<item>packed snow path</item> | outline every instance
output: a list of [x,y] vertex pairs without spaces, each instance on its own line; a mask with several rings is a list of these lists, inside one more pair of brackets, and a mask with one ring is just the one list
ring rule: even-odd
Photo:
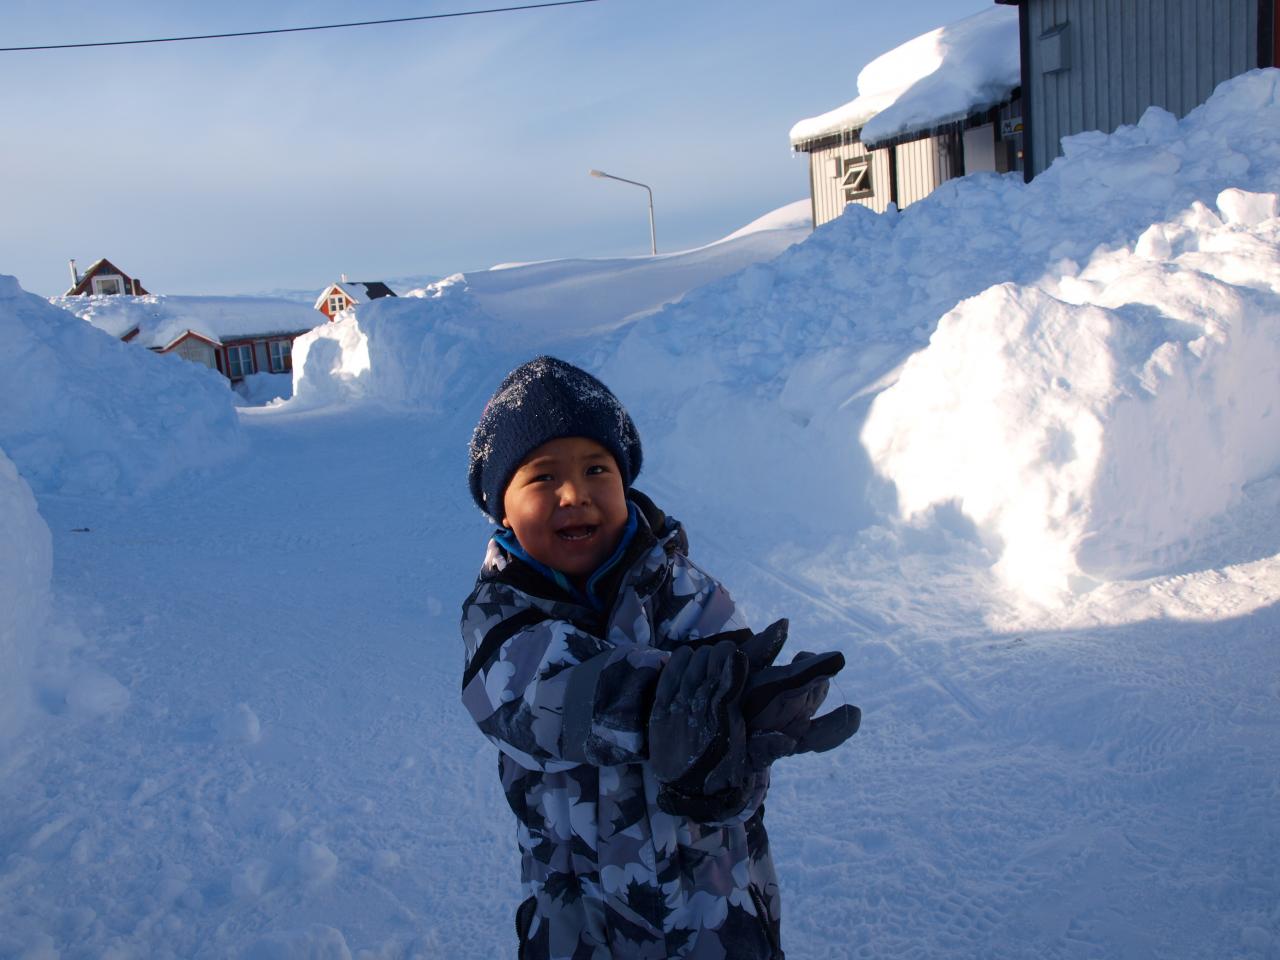
[[[455,618],[481,556],[486,527],[466,496],[463,458],[470,411],[445,428],[405,416],[245,411],[251,454],[231,467],[133,506],[48,496],[40,504],[54,534],[56,607],[69,634],[83,634],[70,670],[49,670],[39,717],[0,782],[0,957],[513,957],[511,917],[519,897],[512,819],[497,784],[495,756],[457,702],[462,653]],[[1274,735],[1280,612],[1274,606],[1237,621],[1193,623],[1159,620],[1109,629],[990,635],[961,601],[966,589],[919,567],[874,573],[830,563],[822,577],[762,545],[784,542],[786,531],[700,530],[688,494],[667,477],[641,486],[689,524],[694,556],[724,579],[758,625],[789,615],[794,649],[840,647],[850,658],[836,694],[864,707],[864,730],[836,755],[780,762],[767,814],[783,887],[785,948],[795,958],[1277,956],[1280,743]]]

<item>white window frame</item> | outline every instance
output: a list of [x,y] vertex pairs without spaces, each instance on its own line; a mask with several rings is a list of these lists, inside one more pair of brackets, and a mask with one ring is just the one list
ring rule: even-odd
[[228,369],[228,375],[231,380],[241,379],[255,372],[254,367],[254,350],[252,344],[241,344],[227,347]]
[[271,373],[283,373],[288,371],[289,367],[286,361],[291,359],[291,350],[292,340],[273,340],[269,342],[269,364]]
[[[129,292],[127,283],[122,275],[116,274],[106,274],[102,275],[96,275],[91,279],[92,291],[94,295],[123,295]],[[112,281],[118,284],[119,289],[115,291],[108,291],[101,289],[108,281]]]
[[836,175],[839,180],[843,194],[846,203],[861,199],[872,198],[875,192],[872,177],[872,155],[866,155],[848,158],[836,158]]
[[334,294],[329,297],[328,303],[331,318],[334,317],[348,306],[350,302],[347,297],[341,294]]

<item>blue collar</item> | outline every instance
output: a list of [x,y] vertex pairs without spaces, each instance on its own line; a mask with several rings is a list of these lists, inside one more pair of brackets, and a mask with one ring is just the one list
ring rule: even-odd
[[639,525],[639,512],[635,504],[628,500],[628,518],[616,550],[588,577],[585,592],[578,589],[565,574],[533,558],[520,544],[513,530],[504,527],[495,533],[493,538],[509,553],[518,558],[555,583],[576,599],[585,603],[598,612],[603,611],[603,600],[597,596],[595,591],[603,577],[620,561],[634,537]]

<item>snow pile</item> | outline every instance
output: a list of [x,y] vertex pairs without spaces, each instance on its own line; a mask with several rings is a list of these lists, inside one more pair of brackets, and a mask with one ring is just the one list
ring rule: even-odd
[[29,680],[37,637],[48,617],[52,554],[50,531],[38,512],[34,496],[12,462],[0,451],[0,747],[17,733],[29,706]]
[[99,496],[132,495],[155,489],[185,471],[214,466],[242,452],[239,427],[225,379],[207,368],[172,357],[160,357],[134,344],[125,344],[34,295],[23,292],[13,277],[0,276],[0,334],[14,353],[6,377],[6,399],[0,407],[0,443],[35,491]]
[[869,145],[901,135],[918,132],[958,120],[1006,101],[1021,81],[1017,8],[997,6],[924,34],[884,54],[867,64],[856,78],[859,97],[831,111],[796,123],[789,132],[793,146],[828,135],[861,128],[861,140]]
[[231,388],[235,391],[235,401],[238,406],[262,406],[277,400],[289,399],[292,395],[292,375],[288,373],[264,373],[249,374]]
[[370,401],[390,406],[435,411],[457,406],[468,385],[490,391],[506,368],[553,344],[612,329],[676,301],[691,289],[771,257],[810,235],[810,202],[798,201],[769,213],[719,241],[697,249],[652,257],[555,261],[502,265],[485,272],[455,275],[397,298],[384,298],[357,306],[294,342],[294,394],[300,407]]
[[145,347],[166,348],[190,331],[218,343],[239,338],[291,334],[307,330],[325,320],[323,315],[298,302],[272,297],[228,296],[104,296],[51,298],[50,303],[73,313],[94,326],[118,338],[137,330],[130,343]]
[[295,406],[311,407],[371,401],[390,407],[440,413],[454,406],[477,369],[490,370],[481,357],[497,345],[480,342],[482,330],[495,337],[494,323],[480,313],[474,301],[464,296],[447,296],[451,283],[443,282],[432,299],[382,298],[344,311],[337,319],[296,339],[293,349],[293,393]]
[[[1096,577],[1129,574],[1175,563],[1192,528],[1233,503],[1242,485],[1276,467],[1274,429],[1264,422],[1276,396],[1274,279],[1280,272],[1270,206],[1280,185],[1280,72],[1268,69],[1235,78],[1182,121],[1154,108],[1135,126],[1068,140],[1067,155],[1029,185],[987,173],[952,181],[900,214],[879,216],[856,205],[779,258],[693,292],[677,305],[630,326],[583,356],[632,409],[646,439],[646,459],[653,476],[677,476],[732,524],[734,504],[750,503],[754,523],[785,523],[794,543],[814,546],[885,521],[900,505],[878,491],[877,471],[902,484],[900,506],[912,517],[931,504],[954,502],[1009,553],[1002,571],[1025,570],[1019,585],[1039,597],[1077,571]],[[863,449],[858,442],[872,400],[899,378],[904,382],[878,406]],[[934,336],[933,347],[903,370],[901,366]],[[1046,510],[1033,529],[1021,514],[1027,510]],[[1142,490],[1160,475],[1165,491]]]
[[1280,227],[1274,195],[1222,192],[1215,211],[1197,203],[1180,218],[1150,227],[1133,247],[1099,251],[1082,269],[1031,287],[995,286],[943,316],[928,348],[910,358],[896,384],[877,399],[861,436],[878,470],[895,484],[903,517],[918,518],[939,505],[953,503],[991,539],[999,573],[1024,594],[1047,601],[1084,577],[1119,580],[1185,561],[1204,524],[1238,501],[1243,486],[1280,468]]

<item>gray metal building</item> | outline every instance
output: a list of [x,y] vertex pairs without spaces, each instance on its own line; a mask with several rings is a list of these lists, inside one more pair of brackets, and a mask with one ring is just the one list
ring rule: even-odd
[[1027,180],[1045,169],[1061,154],[1061,138],[1087,130],[1113,131],[1121,125],[1136,123],[1149,106],[1159,106],[1180,117],[1207,99],[1220,82],[1254,68],[1275,66],[1280,58],[1280,35],[1277,31],[1277,0],[995,0],[1019,7],[1024,141],[1023,167]]
[[1017,167],[1017,143],[1021,128],[1015,129],[1010,118],[1017,113],[1016,99],[998,107],[982,111],[960,121],[876,143],[863,143],[859,127],[792,143],[795,151],[808,153],[814,228],[839,216],[847,203],[858,203],[882,214],[891,202],[899,209],[923,198],[948,179],[979,171],[1006,172]]

